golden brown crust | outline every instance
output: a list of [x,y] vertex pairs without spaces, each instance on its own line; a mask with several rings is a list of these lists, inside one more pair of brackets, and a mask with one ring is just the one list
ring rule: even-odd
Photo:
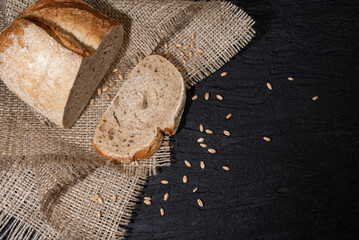
[[169,127],[167,127],[163,129],[161,129],[164,133],[170,135],[168,136],[173,136],[175,134],[175,130],[173,126]]
[[21,14],[17,17],[20,18],[35,19],[44,23],[52,28],[56,33],[56,31],[71,35],[72,38],[76,38],[78,42],[84,44],[87,48],[87,50],[96,50],[99,45],[110,29],[115,26],[121,25],[121,24],[103,15],[99,12],[81,1],[77,0],[41,0],[28,8]]
[[162,143],[164,137],[161,130],[158,129],[156,137],[154,139],[149,146],[145,147],[142,149],[136,152],[132,157],[130,156],[126,157],[122,157],[104,154],[97,146],[97,145],[94,139],[93,140],[93,144],[94,148],[104,159],[111,160],[111,162],[116,163],[128,163],[135,160],[144,160],[152,156],[160,147]]
[[144,160],[150,157],[151,156],[158,150],[162,143],[163,137],[164,137],[161,130],[160,132],[159,128],[157,131],[157,135],[156,136],[150,145],[140,150],[135,153],[132,159],[135,160]]
[[61,45],[71,51],[82,56],[82,57],[86,57],[95,52],[93,49],[87,49],[79,43],[73,38],[69,35],[57,30],[52,26],[38,20],[34,18],[33,19],[29,18],[26,20],[30,21],[38,26],[44,30]]

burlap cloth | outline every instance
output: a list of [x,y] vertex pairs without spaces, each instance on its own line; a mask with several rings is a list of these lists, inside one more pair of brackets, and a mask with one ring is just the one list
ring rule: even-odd
[[[69,130],[65,131],[58,128],[34,111],[9,91],[0,80],[0,233],[0,238],[6,236],[11,239],[122,239],[125,235],[127,225],[147,177],[156,173],[156,168],[170,165],[170,140],[166,138],[161,148],[154,156],[137,166],[125,164],[116,167],[102,165],[95,159],[99,157],[93,149],[91,141],[97,123],[109,104],[105,98],[94,94],[95,104],[88,106],[74,126]],[[227,62],[249,42],[255,33],[252,27],[254,21],[245,13],[236,6],[227,2],[212,1],[208,2],[143,0],[87,0],[88,4],[125,25],[125,40],[123,49],[118,55],[117,61],[111,69],[117,67],[124,77],[142,57],[155,53],[165,55],[177,66],[181,67],[181,71],[189,88],[211,74]],[[35,1],[29,0],[0,0],[0,29],[4,29],[24,8]],[[193,33],[196,37],[193,57],[185,57],[186,63],[181,62],[180,51],[176,48],[175,43],[190,44]],[[122,83],[117,73],[109,72],[101,84],[117,83],[108,92],[114,97]],[[92,200],[93,194],[100,194],[104,200],[104,205]],[[113,195],[119,196],[116,202],[110,201]],[[169,48],[164,50],[163,41],[168,42]],[[99,210],[103,213],[101,218],[96,217]],[[198,49],[203,49],[203,54],[196,53]]]

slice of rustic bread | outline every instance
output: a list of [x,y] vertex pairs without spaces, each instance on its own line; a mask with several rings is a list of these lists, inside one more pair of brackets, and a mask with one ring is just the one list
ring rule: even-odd
[[134,69],[129,78],[123,85],[100,121],[95,132],[93,142],[95,149],[104,157],[108,159],[114,159],[120,162],[145,159],[151,156],[161,145],[164,133],[171,135],[175,134],[179,124],[184,108],[186,93],[183,79],[181,75],[173,65],[163,57],[156,55],[145,57]]

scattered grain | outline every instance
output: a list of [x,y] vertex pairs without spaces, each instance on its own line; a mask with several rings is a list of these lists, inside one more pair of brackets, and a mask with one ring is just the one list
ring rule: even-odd
[[145,199],[143,200],[146,200],[151,201],[152,199],[152,198],[147,196],[143,198]]
[[97,213],[97,217],[100,218],[102,217],[102,215],[101,211],[98,211]]
[[187,183],[188,182],[188,178],[185,174],[183,177],[183,183]]
[[165,185],[169,183],[170,182],[166,180],[162,180],[161,183]]
[[184,56],[186,54],[182,51],[181,50],[179,54],[181,55],[179,56]]
[[193,56],[193,52],[191,51],[188,52],[189,57],[192,57]]
[[113,87],[115,84],[115,82],[110,81],[109,84],[110,87]]
[[161,216],[164,216],[164,209],[162,208],[161,207],[160,212]]
[[198,142],[200,143],[204,142],[204,138],[198,138],[197,141]]
[[200,54],[203,54],[205,52],[201,49],[199,49],[196,51]]
[[273,89],[271,83],[267,82],[267,84],[266,84],[268,89],[271,90]]
[[195,193],[198,189],[198,187],[197,187],[193,189],[193,193]]
[[200,207],[203,207],[203,203],[201,199],[197,199],[197,202]]
[[204,131],[204,127],[203,124],[200,124],[199,128],[200,132],[203,132]]
[[288,77],[289,82],[290,81],[293,81],[295,79],[292,77]]
[[226,72],[222,72],[220,76],[223,77],[227,76],[228,73]]
[[226,136],[230,136],[231,135],[229,131],[228,130],[224,130],[223,132]]
[[200,165],[201,169],[205,169],[205,164],[202,160],[200,163]]
[[102,92],[101,88],[98,88],[97,90],[97,94],[100,95],[102,94]]
[[104,92],[108,91],[109,89],[109,87],[108,86],[104,86],[102,90]]
[[229,113],[226,117],[226,119],[228,119],[232,117],[232,113]]
[[271,140],[271,138],[265,136],[264,138],[263,136],[263,140],[267,142],[270,142]]
[[164,42],[164,48],[168,48],[168,43],[166,42]]
[[203,148],[206,148],[207,146],[207,144],[202,143],[199,145]]
[[181,43],[177,43],[176,46],[178,48],[182,47],[183,45]]
[[94,105],[95,101],[96,100],[92,99],[90,101],[90,105]]
[[189,45],[184,45],[186,46],[183,46],[184,51],[185,50],[189,48]]
[[98,197],[98,202],[101,204],[103,204],[103,199],[100,197]]
[[209,151],[208,152],[212,154],[215,154],[216,152],[216,150],[211,148],[207,150]]
[[119,70],[115,68],[115,70],[114,68],[112,72],[114,73],[118,71]]
[[210,96],[211,95],[207,92],[205,95],[205,100],[209,100]]
[[191,163],[187,160],[184,161],[184,162],[187,167],[191,167]]
[[207,129],[204,131],[208,134],[213,134],[213,131],[209,129]]
[[195,34],[192,34],[191,37],[192,40],[195,40],[196,36]]
[[222,166],[223,170],[228,171],[231,169],[227,166]]
[[192,98],[193,101],[197,99],[198,97],[198,95],[194,95]]
[[119,78],[122,82],[124,79],[124,78],[122,74],[119,74]]
[[112,201],[115,202],[117,201],[117,196],[115,195],[112,196]]
[[181,60],[184,65],[187,61],[186,60],[182,58]]
[[111,96],[108,94],[106,94],[105,98],[106,96],[106,100],[111,100]]
[[147,205],[151,205],[152,202],[149,200],[144,200],[144,203]]
[[216,96],[218,100],[223,100],[223,97],[221,95],[217,94]]
[[190,48],[194,48],[195,47],[195,43],[193,42],[190,43]]
[[319,96],[315,96],[311,99],[314,101],[318,100],[319,98]]
[[132,77],[131,76],[131,73],[128,73],[128,78]]
[[100,195],[96,194],[92,197],[92,200],[96,200],[94,201],[98,200],[99,196]]
[[169,198],[169,193],[165,193],[164,196],[164,201],[167,201]]

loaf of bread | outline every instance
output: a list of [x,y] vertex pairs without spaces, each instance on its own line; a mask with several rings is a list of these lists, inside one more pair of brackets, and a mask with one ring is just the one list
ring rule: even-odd
[[123,85],[100,121],[95,132],[93,141],[94,147],[102,156],[115,162],[126,162],[136,160],[142,160],[151,156],[161,145],[163,138],[163,133],[171,135],[175,134],[181,118],[185,104],[186,94],[183,78],[174,65],[161,56],[153,55],[145,58],[133,69],[128,80]]
[[71,127],[80,115],[90,98],[112,63],[122,44],[123,36],[123,28],[121,24],[103,15],[80,0],[41,0],[28,8],[16,18],[12,24],[0,34],[0,78],[9,89],[21,99],[60,127],[65,129]]

